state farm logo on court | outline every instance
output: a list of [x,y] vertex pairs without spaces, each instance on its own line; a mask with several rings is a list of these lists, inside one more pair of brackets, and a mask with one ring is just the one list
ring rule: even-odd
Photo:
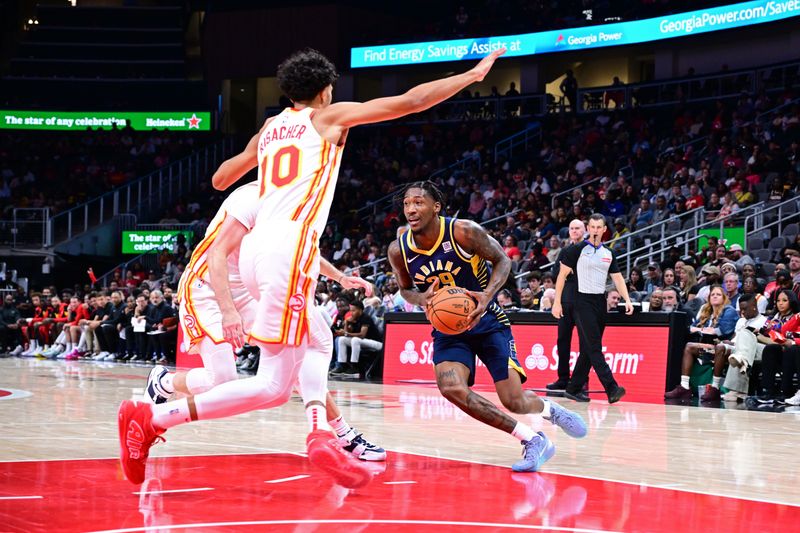
[[297,312],[301,311],[305,308],[306,304],[306,300],[304,295],[297,293],[292,295],[289,301],[289,308],[293,311]]

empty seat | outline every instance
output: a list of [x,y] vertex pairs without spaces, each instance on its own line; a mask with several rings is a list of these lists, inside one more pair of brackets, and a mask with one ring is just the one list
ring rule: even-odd
[[769,241],[768,248],[771,250],[779,250],[783,248],[787,245],[787,240],[783,237],[774,237]]
[[749,250],[750,254],[754,259],[759,260],[763,263],[770,262],[773,252],[772,250],[764,249],[760,249],[758,250]]
[[759,237],[749,237],[747,240],[747,251],[752,252],[750,251],[760,250],[764,248],[764,242],[763,238]]
[[792,223],[783,228],[782,236],[791,239],[789,240],[794,240],[794,238],[800,231],[800,224],[796,223]]

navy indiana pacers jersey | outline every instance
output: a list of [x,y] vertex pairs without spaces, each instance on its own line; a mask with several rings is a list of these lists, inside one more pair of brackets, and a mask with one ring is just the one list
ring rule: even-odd
[[[516,357],[516,349],[508,318],[497,303],[493,300],[475,327],[461,334],[449,335],[433,330],[434,351],[433,358],[434,365],[444,362],[459,362],[470,370],[468,385],[474,384],[476,356],[484,363],[495,382],[508,379],[510,367],[519,374],[521,383],[526,381],[526,376]],[[455,218],[439,217],[440,233],[434,246],[429,250],[420,250],[414,242],[412,232],[408,231],[398,239],[405,267],[417,289],[423,292],[438,278],[441,286],[456,286],[476,292],[486,290],[491,274],[491,266],[481,257],[468,253],[458,246],[454,234]]]
[[[440,287],[457,286],[471,291],[480,292],[487,288],[491,274],[491,267],[484,258],[466,252],[457,244],[454,234],[455,218],[440,217],[440,232],[436,244],[429,250],[420,250],[414,243],[412,232],[408,231],[398,239],[405,266],[416,288],[421,292],[425,292],[435,279],[439,279]],[[487,308],[487,315],[491,314],[504,325],[510,325],[508,319],[498,304],[493,300]]]

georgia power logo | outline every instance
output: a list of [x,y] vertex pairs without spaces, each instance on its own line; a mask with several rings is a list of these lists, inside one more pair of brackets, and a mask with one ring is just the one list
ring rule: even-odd
[[548,369],[549,361],[545,354],[544,345],[537,343],[532,346],[530,355],[526,357],[525,362],[526,369],[532,370],[537,369],[542,371]]
[[306,300],[304,295],[297,293],[292,295],[289,302],[289,307],[292,311],[296,312],[300,312],[305,308],[306,304]]
[[416,350],[415,342],[411,340],[407,340],[404,346],[404,350],[400,354],[400,360],[401,364],[416,364],[419,359],[419,354]]

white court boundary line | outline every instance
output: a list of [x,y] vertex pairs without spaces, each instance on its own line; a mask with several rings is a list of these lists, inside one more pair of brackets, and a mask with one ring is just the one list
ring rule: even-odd
[[140,491],[134,492],[131,494],[138,495],[165,494],[172,493],[200,492],[201,491],[210,491],[215,490],[215,488],[207,487],[203,487],[199,488],[177,489],[160,490],[146,491]]
[[285,478],[282,478],[264,481],[264,483],[274,484],[293,481],[303,479],[310,477],[310,474],[300,474],[302,475],[297,475]]
[[[611,482],[642,487],[691,493],[710,496],[742,500],[775,505],[783,505],[793,507],[800,507],[800,504],[781,501],[771,501],[753,497],[735,496],[719,493],[694,489],[681,489],[661,486],[644,482],[636,482],[596,476],[584,475],[579,475],[561,472],[549,471],[540,472],[540,474],[555,474],[560,476],[571,477],[578,479],[589,479],[598,481]],[[433,455],[418,452],[404,451],[395,453],[403,453],[411,455],[456,461],[503,468],[508,468],[507,466],[464,459],[454,459],[449,457]]]
[[39,499],[43,499],[44,497],[40,495],[34,495],[30,496],[0,496],[0,500],[26,500]]
[[[211,528],[241,526],[272,525],[341,524],[367,524],[447,526],[486,527],[494,528],[557,531],[580,533],[618,533],[612,530],[604,530],[520,524],[481,522],[442,521],[428,520],[406,520],[374,519],[370,520],[358,519],[302,519],[298,520],[275,520],[253,521],[220,522],[189,524],[171,524],[167,527],[171,530],[178,529]],[[106,530],[99,530],[92,533],[128,533],[164,530],[165,526],[149,526],[148,527]]]
[[[800,504],[779,500],[768,500],[760,498],[726,494],[689,488],[684,489],[674,488],[670,484],[660,485],[643,482],[630,481],[598,476],[582,475],[553,471],[547,471],[542,474],[553,474],[581,479],[589,479],[599,481],[611,482],[635,486],[677,491],[710,496],[727,498],[800,508]],[[288,454],[306,458],[304,453],[289,451],[266,451],[264,452],[220,453],[208,454],[188,454],[157,456],[150,457],[154,459],[204,457],[208,456],[255,455],[267,455]],[[404,450],[398,450],[386,449],[390,452],[469,463],[508,469],[507,465],[496,464],[466,459],[448,457]],[[109,457],[44,459],[0,460],[0,464],[6,463],[29,462],[87,461],[96,460],[119,460],[118,456]],[[142,531],[140,528],[130,531]]]
[[[255,451],[243,452],[217,453],[184,454],[155,456],[150,456],[149,459],[178,458],[205,457],[261,455],[273,455],[282,454],[293,455],[306,458],[307,454],[304,452],[286,451],[271,449],[264,449],[272,451],[263,451],[259,452]],[[58,458],[42,459],[28,459],[0,460],[0,464],[7,463],[46,462],[81,461],[112,460],[119,460],[119,455],[113,455],[115,456],[99,457]],[[105,439],[117,442],[119,439]]]

